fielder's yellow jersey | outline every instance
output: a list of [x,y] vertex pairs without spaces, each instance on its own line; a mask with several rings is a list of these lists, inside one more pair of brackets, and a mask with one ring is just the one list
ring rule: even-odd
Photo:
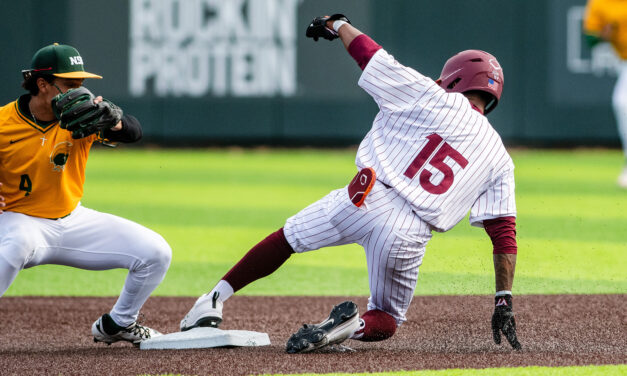
[[610,42],[621,59],[627,60],[627,0],[590,0],[587,5],[584,20],[584,33],[592,35],[599,36],[601,32],[606,25],[613,25],[613,31]]
[[44,218],[59,218],[67,215],[75,209],[83,194],[86,164],[90,148],[96,137],[95,135],[76,140],[72,139],[69,131],[60,128],[58,121],[45,123],[35,122],[28,109],[29,96],[28,94],[0,108],[0,169],[1,195],[5,197],[6,210]]

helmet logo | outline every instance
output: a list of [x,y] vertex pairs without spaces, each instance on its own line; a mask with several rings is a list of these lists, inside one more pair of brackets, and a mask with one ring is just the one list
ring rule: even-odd
[[53,149],[50,155],[50,163],[53,164],[53,171],[63,171],[68,159],[70,155],[70,149],[73,143],[66,141],[57,144]]
[[495,79],[498,80],[500,80],[500,76],[499,71],[502,71],[502,69],[500,65],[496,59],[492,58],[488,60],[488,61],[490,65],[493,69],[492,74],[493,74]]

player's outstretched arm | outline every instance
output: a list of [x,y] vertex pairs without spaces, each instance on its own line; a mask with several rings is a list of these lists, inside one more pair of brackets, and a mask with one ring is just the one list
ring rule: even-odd
[[307,27],[306,34],[307,37],[312,38],[317,42],[320,37],[328,40],[333,40],[339,37],[342,41],[346,49],[356,37],[363,33],[351,25],[351,24],[347,17],[342,14],[335,14],[331,16],[322,16],[314,18]]
[[330,16],[315,17],[308,26],[306,32],[306,37],[313,38],[316,42],[320,37],[331,41],[339,37],[342,41],[346,49],[363,71],[372,57],[381,47],[369,37],[353,26],[345,16],[341,14],[335,14]]
[[142,137],[142,133],[143,134],[141,125],[138,119],[131,115],[124,114],[121,120],[119,128],[112,128],[103,132],[103,136],[104,138],[114,142],[131,143],[139,141]]
[[[355,38],[363,33],[359,30],[349,23],[339,23],[334,26],[338,28],[336,31],[345,48],[348,50],[348,48],[351,43]],[[327,26],[333,28],[336,21],[327,21]]]
[[[3,213],[3,209],[6,205],[4,201],[5,199],[1,194],[0,192],[0,215],[1,214]],[[2,184],[0,181],[0,191],[1,192]]]
[[516,326],[513,310],[512,301],[512,289],[514,277],[517,253],[515,216],[495,218],[483,221],[485,230],[492,240],[493,246],[493,259],[495,274],[495,285],[496,289],[494,309],[491,323],[494,343],[501,344],[501,333],[505,336],[510,345],[517,350],[521,350],[521,345],[517,339]]
[[515,351],[522,348],[517,338],[516,330],[516,326],[512,302],[513,300],[511,292],[513,283],[516,260],[516,254],[494,254],[493,259],[495,274],[495,283],[496,287],[495,306],[491,322],[494,343],[501,344],[501,332]]
[[511,291],[512,289],[515,270],[516,260],[516,254],[493,254],[493,260],[495,272],[495,281],[496,291]]

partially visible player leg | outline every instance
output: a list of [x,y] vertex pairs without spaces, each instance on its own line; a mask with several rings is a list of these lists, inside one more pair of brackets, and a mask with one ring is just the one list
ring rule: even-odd
[[[345,190],[340,190],[336,200],[327,202],[316,211],[312,208],[306,217],[300,213],[294,219],[290,219],[286,225],[286,233],[291,244],[295,246],[296,251],[306,251],[311,248],[350,243],[358,243],[365,247],[383,246],[389,238],[397,239],[396,231],[402,231],[404,227],[411,227],[411,220],[416,216],[394,190],[387,189],[381,183],[376,183],[371,192],[366,198],[363,205],[359,208],[351,203]],[[338,344],[351,337],[362,329],[359,337],[364,338],[364,332],[369,335],[363,340],[381,339],[392,335],[396,326],[396,320],[383,311],[369,311],[359,320],[356,304],[352,310],[353,302],[344,302],[333,309],[328,319],[318,324],[304,326],[288,340],[286,350],[291,353],[306,352],[336,343]],[[408,231],[407,238],[411,238],[411,231]],[[317,223],[318,217],[324,218]],[[364,323],[364,328],[360,327],[360,323]],[[329,213],[326,218],[324,213]],[[373,264],[369,263],[369,269]]]
[[[363,245],[365,249],[367,258],[371,295],[369,299],[368,311],[361,316],[360,327],[350,338],[364,341],[379,341],[389,338],[395,333],[396,327],[406,320],[405,315],[413,297],[419,270],[427,243],[431,236],[431,230],[411,209],[408,203],[398,197],[394,190],[389,190],[386,197],[390,199],[389,209],[386,216],[381,218]],[[371,198],[376,200],[376,195]]]
[[163,279],[171,261],[171,249],[165,240],[158,234],[134,222],[112,215],[99,212],[79,206],[71,215],[57,221],[63,232],[62,242],[56,247],[49,249],[32,262],[36,264],[60,264],[90,270],[105,270],[117,268],[123,268],[129,271],[121,293],[112,310],[94,323],[92,331],[96,339],[108,343],[123,340],[137,344],[142,340],[160,333],[136,323],[139,311],[152,292]]
[[271,234],[255,246],[234,266],[230,269],[222,279],[227,282],[232,288],[234,292],[238,291],[250,283],[254,281],[270,275],[280,267],[294,252],[292,248],[285,238],[283,227],[276,232]]
[[231,295],[247,285],[274,272],[295,252],[302,252],[317,249],[325,246],[350,243],[355,240],[348,237],[344,239],[327,216],[321,213],[332,212],[334,217],[347,215],[344,209],[358,209],[348,201],[344,199],[347,195],[344,188],[332,192],[317,202],[309,206],[287,220],[285,227],[271,234],[252,248],[221,280],[210,292],[198,298],[194,305],[180,323],[180,329],[184,331],[199,326],[211,326],[216,327],[221,323],[223,302],[228,299]]
[[0,217],[0,297],[4,294],[14,280],[17,275],[24,267],[30,258],[32,258],[37,248],[46,245],[45,241],[41,233],[38,221],[30,217],[20,213],[10,212],[4,212]]
[[194,305],[180,323],[180,330],[185,331],[199,326],[218,327],[222,320],[222,312],[223,302],[243,287],[276,271],[294,252],[284,236],[283,227],[267,237],[256,245],[233,267],[226,274],[210,292],[198,298]]
[[391,315],[381,310],[373,309],[366,312],[360,317],[359,324],[359,328],[351,335],[350,339],[354,339],[369,342],[379,341],[387,339],[393,336],[396,331],[397,325],[395,318]]
[[623,170],[618,179],[618,185],[624,188],[627,188],[627,62],[623,62],[619,76],[613,91],[612,102],[618,127],[618,132],[621,139],[625,160],[625,164]]

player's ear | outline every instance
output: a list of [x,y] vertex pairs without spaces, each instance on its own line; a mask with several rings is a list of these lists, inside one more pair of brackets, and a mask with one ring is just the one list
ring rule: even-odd
[[40,90],[41,90],[45,89],[47,82],[44,78],[40,77],[39,76],[36,80],[36,84],[39,89]]
[[41,93],[46,93],[46,92],[48,89],[47,85],[48,83],[45,78],[40,77],[36,77],[38,78],[35,78],[34,86],[36,86],[37,90],[37,95],[39,95]]

